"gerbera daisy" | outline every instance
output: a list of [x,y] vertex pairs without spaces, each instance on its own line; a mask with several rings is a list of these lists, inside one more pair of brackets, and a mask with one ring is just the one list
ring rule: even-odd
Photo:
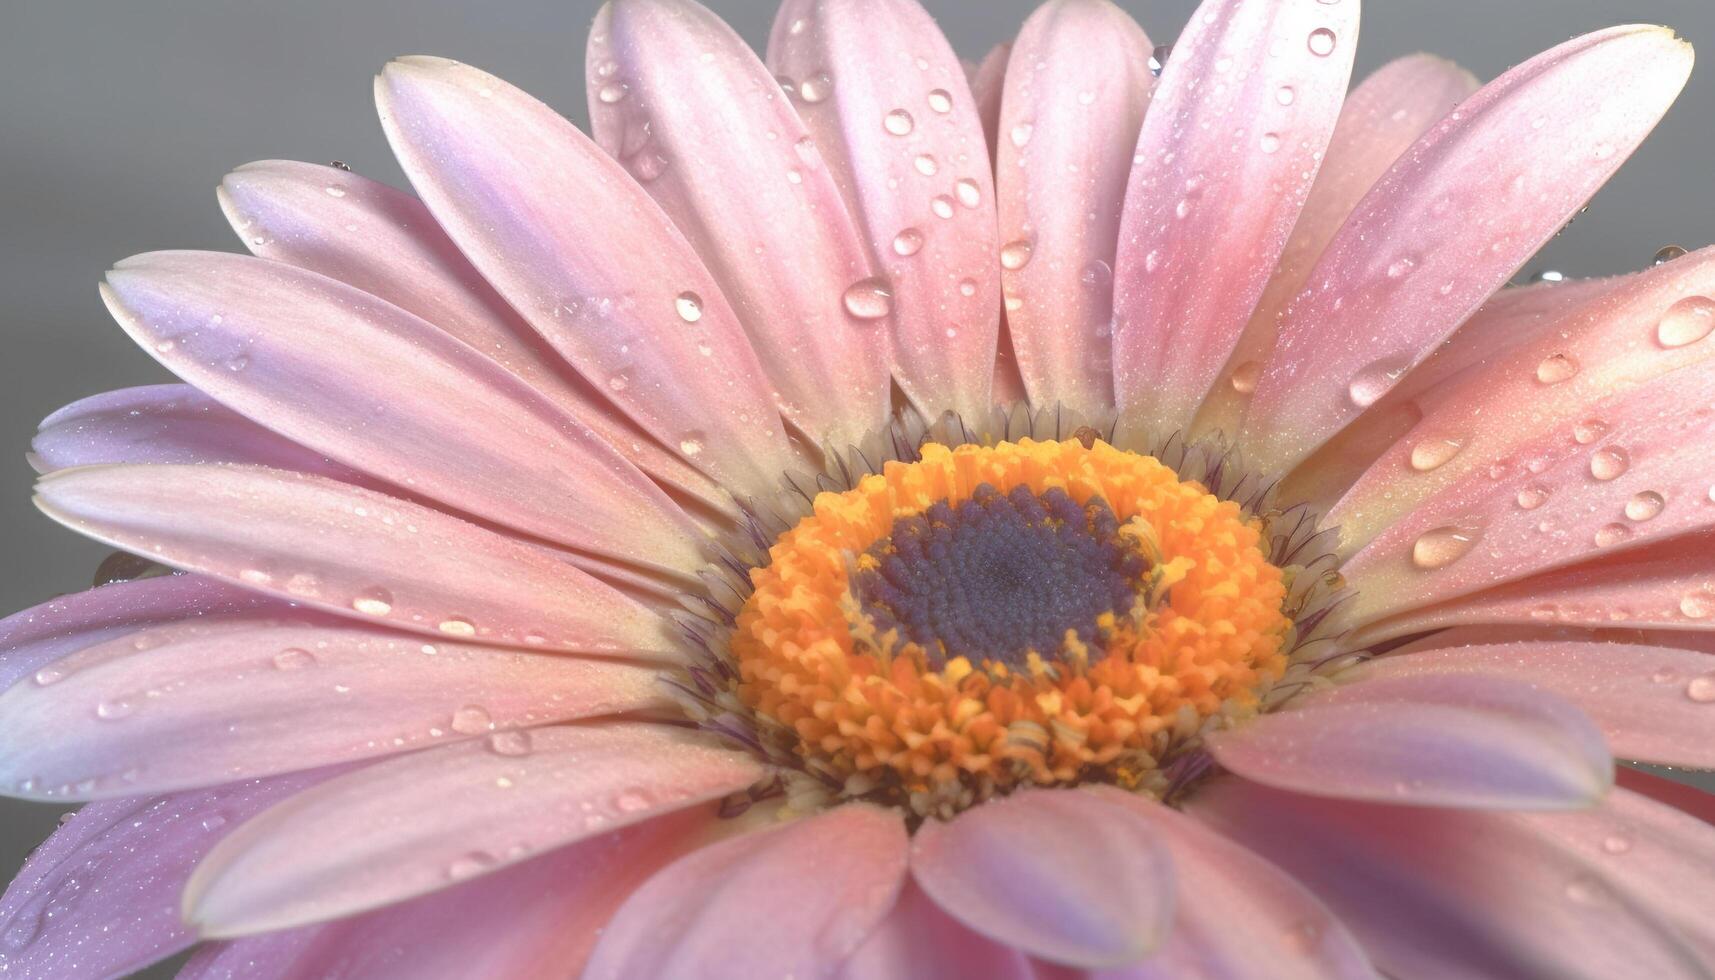
[[1715,962],[1715,835],[1708,796],[1615,763],[1715,764],[1712,430],[1715,426],[1715,252],[1676,255],[1629,277],[1505,287],[1652,129],[1690,73],[1691,48],[1663,27],[1617,27],[1566,42],[1487,83],[1427,55],[1391,62],[1347,93],[1360,0],[1206,0],[1170,50],[1104,0],[1053,0],[978,66],[964,66],[913,0],[786,0],[763,59],[691,0],[615,0],[596,19],[587,57],[592,138],[498,77],[442,58],[401,58],[375,81],[381,121],[417,196],[333,167],[264,161],[230,174],[219,201],[253,256],[161,251],[119,262],[101,290],[120,326],[186,383],[99,394],[48,417],[34,446],[44,513],[123,552],[97,588],[16,615],[1,625],[0,784],[19,798],[89,802],[36,852],[3,899],[0,966],[27,976],[111,976],[202,942],[188,976],[1125,976],[1132,977],[1707,976]]

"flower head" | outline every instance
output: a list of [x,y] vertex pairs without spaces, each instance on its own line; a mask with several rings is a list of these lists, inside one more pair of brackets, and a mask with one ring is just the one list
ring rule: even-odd
[[1348,92],[1360,0],[1206,0],[1170,50],[1105,0],[1052,0],[968,73],[914,0],[786,0],[763,59],[692,0],[614,0],[596,19],[587,58],[592,138],[503,80],[452,60],[403,57],[375,80],[380,117],[415,195],[333,168],[271,160],[231,173],[219,201],[253,255],[153,252],[116,265],[101,292],[121,327],[186,383],[99,394],[48,417],[34,446],[44,513],[123,552],[97,588],[17,614],[0,627],[0,785],[21,798],[91,801],[36,853],[0,903],[1,963],[28,975],[114,975],[205,939],[191,975],[1018,976],[1113,970],[1128,976],[1706,976],[1714,966],[1715,833],[1709,797],[1614,762],[1715,766],[1709,541],[1715,260],[1697,251],[1615,279],[1506,285],[1646,136],[1688,76],[1691,49],[1662,27],[1619,27],[1567,41],[1486,84],[1427,55],[1393,61]]

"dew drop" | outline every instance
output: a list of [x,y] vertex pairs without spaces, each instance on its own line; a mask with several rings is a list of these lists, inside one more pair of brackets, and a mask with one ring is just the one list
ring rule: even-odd
[[938,217],[945,219],[952,219],[954,212],[954,204],[952,198],[947,195],[938,195],[931,199],[931,211]]
[[1514,500],[1519,508],[1525,510],[1533,510],[1545,503],[1549,497],[1549,491],[1539,486],[1531,486],[1519,490]]
[[1679,612],[1688,619],[1700,620],[1715,615],[1715,596],[1707,593],[1693,593],[1682,597],[1679,604]]
[[924,240],[923,233],[914,227],[902,230],[894,238],[892,247],[895,253],[901,256],[910,256],[916,254],[922,247]]
[[492,717],[486,709],[478,705],[465,705],[454,711],[451,721],[451,729],[459,734],[474,735],[489,731],[493,724]]
[[1412,468],[1420,472],[1427,472],[1436,469],[1452,459],[1459,453],[1463,446],[1462,440],[1447,438],[1425,440],[1415,445],[1411,450],[1410,461]]
[[974,296],[977,290],[977,284],[973,279],[965,278],[960,281],[958,285],[958,289],[961,296],[968,297]]
[[1657,327],[1657,340],[1665,348],[1675,348],[1689,345],[1705,338],[1715,329],[1715,300],[1702,296],[1690,296],[1673,303],[1664,314]]
[[633,813],[646,809],[652,805],[653,799],[651,795],[643,789],[634,787],[620,791],[614,798],[614,807],[621,812],[628,813]]
[[1033,245],[1027,240],[1020,239],[1008,242],[1000,250],[1000,262],[1003,268],[1010,270],[1019,270],[1029,263],[1032,255]]
[[1625,451],[1618,447],[1608,447],[1593,454],[1590,461],[1590,473],[1596,479],[1602,481],[1612,480],[1625,473],[1629,465],[1629,459]]
[[1535,374],[1537,381],[1547,386],[1563,382],[1574,376],[1578,370],[1576,363],[1566,354],[1556,353],[1542,360],[1537,367]]
[[1353,404],[1361,408],[1372,405],[1397,383],[1409,368],[1409,362],[1389,358],[1373,362],[1357,371],[1348,386],[1348,395]]
[[934,157],[929,154],[920,154],[914,158],[914,168],[921,174],[925,176],[933,176],[938,170],[938,165]]
[[623,392],[629,387],[629,380],[627,376],[623,374],[616,374],[608,378],[606,385],[612,392]]
[[1687,683],[1685,690],[1687,698],[1694,702],[1702,704],[1715,703],[1715,673],[1707,673],[1694,678]]
[[95,711],[97,718],[104,720],[118,720],[128,717],[134,713],[136,709],[135,703],[125,697],[100,701],[96,706]]
[[1260,376],[1262,365],[1260,361],[1250,360],[1236,366],[1230,378],[1231,385],[1235,392],[1246,395],[1252,394],[1255,390]]
[[1602,548],[1608,548],[1620,544],[1629,538],[1632,533],[1630,528],[1620,523],[1611,523],[1597,530],[1593,539],[1596,546]]
[[933,111],[940,114],[946,114],[952,110],[952,97],[948,91],[938,88],[930,91],[927,97],[927,102]]
[[624,83],[614,81],[602,85],[598,91],[598,100],[605,104],[614,104],[623,100],[628,95],[628,88]]
[[517,757],[527,755],[532,751],[532,741],[529,732],[521,730],[507,730],[494,733],[488,736],[487,743],[489,750],[500,756]]
[[454,860],[447,867],[446,875],[449,880],[456,881],[467,879],[482,873],[496,865],[498,860],[492,855],[481,851],[473,851]]
[[1604,436],[1608,430],[1607,424],[1601,420],[1591,418],[1575,424],[1573,428],[1574,441],[1580,445],[1588,445]]
[[1443,526],[1425,532],[1414,542],[1411,556],[1413,564],[1420,569],[1433,570],[1448,566],[1470,551],[1475,544],[1479,534],[1476,530],[1454,526]]
[[892,311],[892,292],[887,282],[879,277],[870,277],[852,284],[843,294],[843,304],[849,315],[860,320],[876,320],[887,316]]
[[1602,850],[1606,853],[1612,855],[1619,855],[1630,851],[1632,847],[1632,841],[1628,836],[1622,833],[1613,833],[1606,836],[1601,843]]
[[1159,79],[1171,54],[1172,49],[1170,45],[1159,45],[1154,48],[1148,62],[1148,68],[1152,75]]
[[271,663],[279,670],[296,670],[314,666],[316,662],[315,656],[308,651],[300,648],[287,648],[274,655]]
[[1021,148],[1028,144],[1033,133],[1033,124],[1026,122],[1014,125],[1011,129],[1009,135],[1010,140],[1015,147]]
[[680,440],[679,445],[680,450],[686,457],[694,457],[700,454],[704,448],[701,439],[693,436],[689,436]]
[[1326,57],[1334,51],[1336,44],[1336,37],[1333,31],[1327,28],[1318,28],[1310,33],[1307,40],[1307,45],[1310,52],[1319,57]]
[[815,104],[825,101],[831,93],[832,81],[826,73],[819,73],[801,80],[798,88],[799,96],[804,103]]
[[63,680],[67,673],[61,668],[54,666],[49,666],[37,670],[33,676],[34,683],[39,686],[48,686]]
[[1651,675],[1651,682],[1658,684],[1665,684],[1670,683],[1678,677],[1678,673],[1677,669],[1671,666],[1663,666],[1654,671]]
[[955,193],[959,203],[968,209],[975,209],[980,205],[981,201],[980,189],[975,181],[969,178],[962,178],[955,182]]
[[887,113],[883,119],[883,127],[888,133],[898,136],[904,136],[910,134],[914,127],[914,119],[905,109],[897,108]]
[[1265,153],[1273,153],[1277,151],[1281,142],[1280,136],[1272,132],[1262,134],[1259,144],[1261,151]]
[[1649,520],[1660,514],[1665,505],[1665,498],[1660,494],[1653,491],[1643,491],[1634,495],[1625,505],[1625,514],[1631,520],[1640,522]]
[[1667,245],[1658,250],[1652,258],[1652,266],[1658,266],[1688,254],[1687,250],[1683,247],[1678,245]]
[[359,592],[351,601],[352,608],[361,613],[377,616],[385,616],[391,612],[393,605],[393,596],[386,589],[374,587]]
[[1295,91],[1292,86],[1283,85],[1276,90],[1275,95],[1275,99],[1278,104],[1284,106],[1290,106],[1295,100]]
[[438,625],[438,629],[443,633],[448,635],[466,637],[475,635],[476,627],[472,621],[464,617],[455,616],[441,621]]
[[694,323],[701,319],[703,310],[702,299],[696,292],[686,291],[679,294],[675,299],[675,308],[680,318],[687,323]]

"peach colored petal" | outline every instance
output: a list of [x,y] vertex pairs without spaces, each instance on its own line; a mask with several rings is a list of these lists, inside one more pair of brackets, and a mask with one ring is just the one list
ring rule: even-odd
[[241,825],[202,860],[184,890],[185,917],[207,937],[228,938],[337,918],[438,890],[458,881],[498,870],[541,853],[743,790],[764,774],[750,755],[716,747],[682,729],[653,724],[615,723],[540,728],[441,746],[384,760],[295,796]]
[[732,507],[716,485],[627,420],[598,390],[576,372],[488,285],[441,230],[426,207],[409,194],[343,170],[292,161],[258,161],[228,174],[218,191],[223,212],[246,245],[258,256],[280,260],[339,280],[396,305],[449,332],[524,379],[579,423],[593,430],[635,466],[714,507]]
[[1113,405],[1111,326],[1115,252],[1120,223],[1119,202],[1154,81],[1147,68],[1152,42],[1129,16],[1107,0],[1050,0],[1025,21],[1007,63],[997,145],[997,183],[1001,276],[1008,325],[1019,368],[1032,404],[1044,409],[1058,403],[1080,414],[1105,411]]
[[853,803],[698,849],[658,872],[633,893],[604,929],[583,976],[595,980],[606,978],[695,976],[754,977],[807,977],[831,975],[865,940],[893,906],[905,877],[908,836],[897,811]]
[[569,546],[686,574],[701,566],[697,526],[666,495],[594,433],[578,425],[528,385],[462,342],[395,306],[328,278],[270,261],[221,253],[167,252],[132,257],[109,272],[103,295],[117,320],[145,350],[202,391],[279,434],[398,486],[483,518]]
[[97,540],[291,601],[414,632],[446,637],[472,636],[486,642],[642,658],[676,657],[673,629],[655,613],[581,571],[557,555],[408,502],[308,475],[241,466],[152,465],[87,467],[50,474],[39,483],[37,505],[52,518]]
[[1258,379],[1243,433],[1259,465],[1279,471],[1302,459],[1382,395],[1408,369],[1423,359],[1568,220],[1644,138],[1683,86],[1691,66],[1691,48],[1665,27],[1629,26],[1599,31],[1567,42],[1507,72],[1480,90],[1408,150],[1366,196],[1326,249],[1280,323],[1278,344]]
[[1601,863],[1562,847],[1515,814],[1352,803],[1300,796],[1232,778],[1207,783],[1188,803],[1188,812],[1264,856],[1316,893],[1358,938],[1382,974],[1393,976],[1545,977],[1595,979],[1614,977],[1706,977],[1695,952],[1647,905],[1607,878]]
[[1357,44],[1360,4],[1300,3],[1289,0],[1204,0],[1173,47],[1136,143],[1113,271],[1113,379],[1120,412],[1159,433],[1187,427],[1237,343],[1273,271],[1308,195],[1340,113]]
[[1612,785],[1613,761],[1599,729],[1571,703],[1524,682],[1504,680],[1474,670],[1461,672],[1355,675],[1349,684],[1296,697],[1284,709],[1208,737],[1208,749],[1218,763],[1243,778],[1277,788],[1311,795],[1421,806],[1508,809],[1561,809],[1588,806]]
[[[495,648],[447,640],[434,642],[305,610],[269,609],[157,625],[98,643],[54,661],[0,694],[0,782],[22,796],[46,799],[90,799],[173,791],[381,756],[528,725],[672,707],[655,669],[620,662]],[[53,739],[32,737],[51,730]]]
[[561,116],[500,79],[457,62],[421,57],[393,61],[376,84],[377,105],[391,146],[427,206],[477,269],[554,348],[636,422],[684,459],[738,494],[768,494],[795,459],[778,424],[768,380],[716,281],[672,223],[620,167]]
[[[868,246],[873,266],[892,288],[893,377],[908,398],[929,419],[951,410],[974,419],[988,416],[1000,307],[993,177],[978,109],[957,58],[930,16],[913,0],[788,0],[777,15],[768,53],[769,68],[791,84],[798,112],[847,201]],[[835,80],[827,92],[808,100],[796,80],[820,84],[823,77]]]
[[1120,967],[1141,959],[1165,941],[1173,914],[1175,885],[1171,857],[1149,823],[1128,809],[1084,792],[1065,790],[1025,790],[966,809],[948,822],[932,820],[919,827],[912,841],[911,871],[917,883],[941,908],[977,932],[1051,962],[1086,968]]
[[715,275],[766,368],[784,415],[815,442],[846,446],[880,427],[890,406],[888,315],[890,284],[878,277],[819,146],[768,69],[730,28],[694,0],[618,0],[602,7],[592,28],[585,62],[593,136],[664,209]]

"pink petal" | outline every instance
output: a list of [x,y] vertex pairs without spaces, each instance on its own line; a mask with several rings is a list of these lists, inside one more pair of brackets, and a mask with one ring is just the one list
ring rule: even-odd
[[179,918],[178,896],[196,862],[237,823],[341,770],[323,770],[166,796],[98,802],[80,810],[31,855],[0,901],[0,940],[6,949],[0,960],[6,971],[26,977],[121,976],[191,945],[196,939]]
[[[1561,441],[1591,419],[1594,403],[1642,387],[1667,374],[1704,363],[1715,354],[1715,343],[1703,343],[1696,331],[1715,326],[1715,250],[1709,249],[1624,278],[1517,290],[1511,303],[1493,302],[1423,367],[1442,378],[1420,384],[1412,374],[1410,399],[1423,410],[1424,418],[1409,436],[1380,457],[1330,514],[1330,522],[1339,523],[1348,554],[1420,504],[1475,473],[1488,474],[1494,466],[1517,471],[1522,445],[1546,437]],[[1457,453],[1426,468],[1422,448],[1455,445]],[[1453,377],[1445,377],[1448,366],[1480,356],[1483,360]],[[1516,338],[1505,348],[1483,340],[1479,332]]]
[[1363,196],[1409,146],[1479,86],[1475,77],[1455,64],[1430,55],[1418,54],[1396,59],[1373,72],[1345,98],[1323,162],[1275,268],[1226,367],[1226,384],[1217,383],[1199,417],[1199,426],[1234,432],[1243,410],[1244,396],[1275,342],[1277,320],[1291,299],[1302,289],[1313,265]]
[[905,876],[908,838],[897,811],[848,803],[814,816],[753,832],[696,850],[660,871],[632,894],[607,925],[583,975],[591,980],[605,978],[696,976],[765,977],[826,976],[856,951],[893,906]]
[[672,657],[677,644],[669,625],[656,614],[547,551],[496,534],[419,505],[312,476],[252,467],[159,465],[88,467],[48,475],[38,486],[37,505],[53,519],[99,541],[296,602],[429,635],[474,636],[483,641],[642,658]]
[[646,431],[723,485],[743,494],[772,494],[780,473],[795,462],[774,410],[768,381],[717,283],[670,221],[625,172],[571,125],[539,102],[491,75],[449,60],[416,57],[391,62],[375,87],[383,126],[400,164],[441,225],[480,272],[554,348]]
[[1119,208],[1138,135],[1154,83],[1147,66],[1152,46],[1142,29],[1118,7],[1103,0],[1050,0],[1025,21],[1008,60],[997,140],[997,185],[1004,303],[1017,362],[1032,404],[1042,409],[1059,403],[1077,413],[1099,413],[1113,406],[1111,329],[1115,252],[1120,226]]
[[1641,902],[1607,880],[1600,864],[1560,847],[1517,814],[1352,803],[1301,796],[1225,778],[1207,784],[1188,802],[1188,813],[1274,862],[1317,894],[1362,943],[1382,974],[1405,977],[1705,977],[1686,944]]
[[326,920],[396,902],[519,862],[527,857],[745,789],[764,774],[751,756],[717,747],[685,730],[656,724],[616,723],[554,727],[503,733],[390,758],[296,796],[240,826],[202,861],[185,890],[184,913],[208,937],[230,937]]
[[980,936],[944,912],[913,881],[906,880],[897,904],[858,950],[848,959],[839,975],[844,980],[886,980],[964,976],[982,977],[986,980],[1036,980],[1039,975],[1021,951]]
[[1609,880],[1630,892],[1644,907],[1675,926],[1700,952],[1706,965],[1715,965],[1715,828],[1695,817],[1636,792],[1616,788],[1597,808],[1577,813],[1520,815],[1516,817],[1533,830],[1599,867]]
[[329,923],[205,945],[179,975],[180,980],[248,980],[263,971],[294,977],[338,978],[463,976],[507,978],[511,980],[558,980],[578,973],[608,918],[641,880],[709,835],[714,814],[702,808],[677,812],[545,854],[517,865],[401,903]]
[[[278,603],[259,594],[197,575],[170,575],[117,583],[59,597],[0,619],[0,690],[37,674],[54,661],[83,648],[151,627],[206,615],[236,612]],[[56,676],[52,670],[42,673],[37,683],[52,683]]]
[[970,418],[986,418],[992,405],[991,390],[1000,305],[993,178],[979,110],[957,58],[932,19],[915,0],[791,0],[780,7],[769,48],[768,65],[780,78],[812,80],[834,78],[830,94],[810,102],[796,86],[798,111],[856,217],[876,269],[892,285],[894,378],[915,406],[930,419],[950,409]]
[[1571,703],[1526,683],[1475,672],[1397,676],[1359,673],[1347,684],[1292,700],[1286,708],[1209,737],[1208,750],[1223,767],[1251,781],[1304,794],[1424,806],[1519,809],[1564,809],[1590,805],[1612,785],[1613,763],[1599,728]]
[[1044,960],[1087,968],[1123,966],[1146,956],[1165,939],[1173,915],[1174,881],[1170,855],[1150,824],[1130,810],[1084,792],[1027,790],[968,809],[949,822],[931,820],[918,829],[912,844],[912,873],[917,882],[943,909],[975,931]]
[[1407,369],[1424,358],[1569,219],[1644,138],[1681,88],[1691,68],[1691,48],[1665,28],[1632,26],[1596,32],[1564,44],[1513,69],[1480,90],[1398,160],[1343,225],[1310,275],[1309,287],[1280,322],[1278,346],[1260,375],[1245,423],[1245,442],[1264,469],[1282,470],[1304,457],[1376,399]]
[[1125,972],[1126,977],[1174,980],[1191,977],[1268,980],[1331,980],[1335,978],[1370,978],[1375,975],[1360,947],[1317,897],[1263,858],[1210,830],[1202,823],[1144,797],[1108,786],[1091,791],[1141,817],[1168,849],[1172,859],[1177,892],[1175,921],[1166,942],[1149,959]]
[[0,782],[33,799],[98,798],[170,791],[384,755],[514,727],[635,711],[670,709],[656,670],[636,665],[443,641],[435,643],[309,611],[270,609],[160,625],[90,646],[52,663],[0,695]]
[[1699,368],[1674,372],[1632,389],[1585,403],[1576,420],[1537,430],[1490,466],[1469,469],[1378,534],[1341,568],[1358,593],[1346,609],[1356,622],[1369,622],[1610,554],[1706,529],[1715,521],[1715,508],[1709,507],[1709,474],[1715,447],[1715,415],[1690,408],[1715,402],[1715,372]]
[[163,384],[112,391],[73,402],[44,419],[32,445],[41,473],[76,466],[114,463],[249,463],[316,473],[349,483],[366,479],[354,471],[246,419],[188,384]]
[[220,253],[176,252],[133,256],[109,273],[103,295],[121,325],[163,364],[213,397],[279,433],[349,465],[467,512],[574,547],[687,573],[705,562],[694,545],[700,530],[676,505],[594,433],[577,425],[528,385],[470,347],[397,307],[324,277],[274,262]]
[[[816,442],[845,446],[879,428],[889,410],[887,282],[877,282],[860,236],[818,147],[774,77],[738,36],[712,13],[691,0],[618,0],[603,7],[592,28],[586,59],[592,136],[638,180],[694,246],[743,323],[775,387],[784,414]],[[872,120],[877,140],[885,137],[880,116]]]
[[1457,674],[1511,679],[1572,703],[1588,715],[1605,736],[1612,753],[1620,758],[1669,765],[1715,769],[1715,662],[1705,653],[1631,644],[1558,642],[1484,644],[1421,651],[1378,659],[1353,670],[1361,685],[1385,678],[1426,678]]
[[342,170],[290,161],[262,161],[242,166],[224,179],[218,194],[229,221],[252,252],[334,278],[407,310],[481,351],[536,388],[579,424],[591,428],[634,465],[714,506],[730,506],[716,485],[626,420],[595,388],[583,379],[488,285],[441,230],[428,210],[410,194]]
[[998,155],[998,129],[1004,90],[1004,78],[1013,45],[1009,42],[998,44],[992,48],[977,66],[969,81],[970,86],[984,130],[992,164]]
[[1162,433],[1183,429],[1210,390],[1261,297],[1307,196],[1339,117],[1357,44],[1359,4],[1310,4],[1280,0],[1204,0],[1175,44],[1136,143],[1114,269],[1113,344],[1115,389],[1120,411]]

